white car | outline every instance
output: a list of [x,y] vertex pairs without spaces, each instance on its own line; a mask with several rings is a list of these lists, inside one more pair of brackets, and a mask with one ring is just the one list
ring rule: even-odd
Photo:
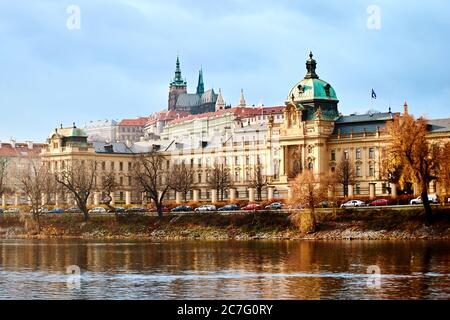
[[213,211],[217,211],[217,209],[215,205],[204,205],[202,206],[201,206],[195,209],[196,212],[204,212]]
[[20,213],[20,209],[16,208],[9,208],[5,210],[4,213],[9,213],[16,214]]
[[105,208],[99,207],[95,207],[97,208],[94,208],[90,210],[89,209],[89,213],[98,214],[102,214],[107,212]]
[[354,207],[363,207],[367,205],[362,201],[358,200],[351,200],[343,204],[341,204],[341,208]]
[[[429,194],[428,197],[430,203],[438,203],[438,198],[436,194]],[[416,198],[411,200],[410,203],[412,205],[422,204],[423,202],[421,196],[420,196]]]

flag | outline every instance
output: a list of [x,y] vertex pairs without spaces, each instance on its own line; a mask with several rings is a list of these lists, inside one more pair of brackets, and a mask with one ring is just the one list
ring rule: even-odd
[[372,88],[372,99],[377,99],[377,96],[374,90]]

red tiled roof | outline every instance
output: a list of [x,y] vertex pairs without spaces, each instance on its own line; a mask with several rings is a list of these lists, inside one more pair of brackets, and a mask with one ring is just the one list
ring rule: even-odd
[[149,119],[148,117],[138,117],[140,118],[132,119],[124,119],[117,125],[122,126],[145,126]]
[[14,149],[11,143],[0,143],[0,156],[7,157],[23,156],[28,155],[38,155],[40,154],[42,149],[46,147],[46,144],[38,143],[33,143],[33,148],[31,149],[30,150],[27,143],[17,143],[16,141]]
[[170,122],[170,125],[177,124],[195,119],[197,119],[215,116],[219,116],[232,113],[236,116],[240,118],[247,118],[260,115],[278,114],[282,113],[285,107],[283,106],[276,106],[272,107],[236,107],[228,109],[221,110],[214,112],[205,113],[196,115],[190,115],[182,118],[176,119]]
[[147,123],[147,125],[151,125],[157,121],[169,121],[185,117],[190,115],[190,113],[189,112],[173,110],[168,110],[170,111],[161,111],[156,113],[151,116],[150,117]]

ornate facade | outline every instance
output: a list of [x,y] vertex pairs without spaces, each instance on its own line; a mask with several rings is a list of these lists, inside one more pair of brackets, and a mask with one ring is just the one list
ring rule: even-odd
[[[247,108],[243,94],[238,107],[227,109],[219,108],[215,113],[216,101],[210,106],[213,112],[179,116],[168,118],[163,130],[153,135],[155,139],[138,142],[130,146],[118,143],[89,143],[84,133],[75,128],[58,129],[50,135],[47,146],[41,156],[57,170],[66,161],[73,159],[91,159],[101,163],[101,170],[114,170],[121,187],[115,197],[128,203],[142,198],[142,194],[135,194],[127,180],[127,171],[136,153],[157,149],[167,157],[167,170],[173,164],[183,162],[195,170],[195,185],[188,199],[192,200],[213,201],[217,199],[206,183],[209,168],[215,163],[220,162],[229,169],[234,186],[226,193],[230,201],[244,199],[255,200],[255,190],[248,186],[252,169],[256,166],[262,167],[268,183],[263,193],[263,199],[292,198],[293,194],[289,185],[293,178],[304,170],[311,170],[320,178],[334,171],[342,157],[347,159],[355,166],[356,182],[348,191],[350,197],[364,196],[369,197],[396,195],[397,188],[382,179],[380,167],[384,149],[389,142],[389,137],[383,129],[396,115],[390,111],[345,116],[339,113],[337,93],[330,84],[320,79],[316,72],[317,64],[311,53],[306,63],[306,76],[289,90],[284,107],[260,108]],[[190,113],[195,110],[179,103],[186,94],[186,83],[182,80],[178,61],[175,79],[172,83],[168,109],[186,108]],[[450,141],[450,119],[429,120],[429,139]],[[430,192],[440,192],[438,185],[432,184]],[[199,81],[198,93],[202,92],[203,81]],[[172,192],[170,199],[180,198]]]

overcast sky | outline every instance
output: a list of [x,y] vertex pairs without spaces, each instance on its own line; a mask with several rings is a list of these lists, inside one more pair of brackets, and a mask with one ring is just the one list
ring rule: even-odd
[[[173,75],[177,52],[180,56],[183,75],[188,80],[188,91],[195,91],[199,69],[203,67],[206,88],[221,89],[227,103],[237,105],[241,87],[249,104],[282,105],[291,87],[304,76],[307,55],[311,49],[318,63],[317,74],[334,87],[340,100],[339,108],[342,113],[364,112],[369,109],[400,111],[406,99],[412,112],[432,118],[450,117],[450,17],[450,4],[447,0],[377,1],[349,1],[257,0],[202,1],[198,0],[80,0],[66,1],[44,0],[0,0],[0,139],[5,141],[10,139],[44,141],[51,130],[60,124],[69,125],[74,122],[80,125],[90,120],[115,119],[143,116],[167,108],[168,85]],[[380,29],[368,28],[368,6],[376,4],[381,10]],[[80,8],[80,29],[69,29],[66,22],[71,16],[66,9],[73,4]],[[370,95],[373,87],[379,98],[371,106]]]

